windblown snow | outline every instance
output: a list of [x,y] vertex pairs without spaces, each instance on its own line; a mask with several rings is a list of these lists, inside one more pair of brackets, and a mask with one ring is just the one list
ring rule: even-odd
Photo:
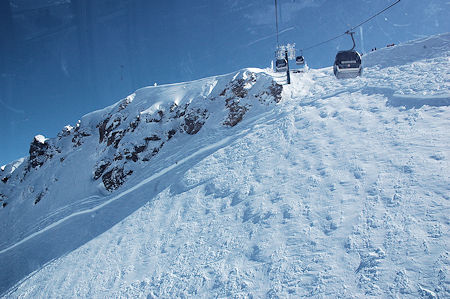
[[37,137],[30,146],[31,156],[1,168],[0,207],[0,290],[5,298],[210,298],[299,298],[303,297],[358,298],[450,298],[449,264],[450,179],[450,34],[443,34],[379,50],[363,56],[363,77],[337,81],[330,67],[291,74],[292,84],[283,86],[283,75],[260,69],[245,69],[236,73],[184,83],[144,88],[114,105],[84,116],[76,127],[67,126],[56,138]]

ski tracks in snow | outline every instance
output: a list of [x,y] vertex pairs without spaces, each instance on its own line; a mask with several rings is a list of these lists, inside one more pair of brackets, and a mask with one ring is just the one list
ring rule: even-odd
[[[53,212],[42,219],[38,220],[37,224],[28,230],[33,232],[19,241],[0,250],[0,254],[4,253],[24,243],[33,238],[42,234],[74,217],[87,214],[92,213],[129,194],[137,190],[178,167],[197,157],[209,152],[213,152],[218,149],[228,144],[234,140],[248,133],[249,129],[241,131],[220,139],[221,140],[198,149],[184,158],[176,159],[177,162],[156,172],[152,175],[138,182],[133,181],[134,185],[116,195],[112,195],[109,199],[105,200],[98,196],[91,196],[80,200],[73,204],[65,206]],[[246,119],[245,122],[250,129],[270,117],[273,113],[269,111]],[[70,215],[64,215],[67,211],[71,211]],[[77,212],[72,212],[74,208]]]
[[[216,149],[226,144],[233,138],[227,137],[213,144],[202,148],[188,156],[178,161],[174,164],[157,172],[151,176],[143,180],[139,183],[128,189],[95,206],[87,209],[81,210],[66,216],[29,235],[21,240],[1,250],[0,249],[0,254],[4,253],[49,230],[72,218],[77,216],[94,212],[127,195],[167,173],[197,156],[209,151]],[[53,217],[60,214],[70,207],[64,207],[46,218],[40,221],[36,227],[40,227],[40,224],[49,223]],[[81,200],[82,203],[90,203],[96,202],[97,197],[91,197]],[[81,203],[78,200],[77,203]]]

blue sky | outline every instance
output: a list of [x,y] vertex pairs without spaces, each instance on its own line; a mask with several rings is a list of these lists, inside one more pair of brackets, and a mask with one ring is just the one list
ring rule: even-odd
[[[53,138],[67,124],[73,125],[85,114],[112,104],[143,86],[187,81],[209,76],[227,73],[246,67],[269,67],[276,45],[274,0],[256,0],[245,1],[233,0],[154,1],[142,0],[11,0],[11,18],[10,23],[1,11],[0,25],[4,29],[0,36],[0,68],[0,166],[28,154],[29,144],[37,133]],[[337,0],[279,0],[280,43],[296,43],[297,48],[305,48],[340,34],[396,0],[363,1]],[[450,31],[450,2],[439,0],[402,0],[397,6],[356,30],[357,50],[367,52],[372,48],[414,39],[429,35]],[[309,66],[314,68],[330,66],[337,50],[351,48],[351,40],[345,37],[303,53]]]

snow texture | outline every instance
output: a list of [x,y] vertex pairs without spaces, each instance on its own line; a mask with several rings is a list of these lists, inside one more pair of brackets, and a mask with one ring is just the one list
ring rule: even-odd
[[30,156],[1,169],[0,201],[8,204],[0,210],[0,286],[5,298],[217,298],[302,298],[450,298],[449,270],[450,130],[450,34],[443,34],[375,51],[363,56],[364,66],[363,77],[339,81],[333,76],[332,67],[291,74],[292,85],[282,85],[284,77],[269,70],[245,69],[236,73],[185,83],[143,88],[117,104],[84,116],[74,129],[68,125],[55,139],[44,139],[40,147],[30,146]]

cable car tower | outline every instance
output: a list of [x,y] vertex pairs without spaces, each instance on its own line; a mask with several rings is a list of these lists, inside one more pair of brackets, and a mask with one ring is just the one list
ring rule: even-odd
[[289,44],[289,43],[285,45],[278,45],[276,50],[275,53],[276,61],[275,70],[278,72],[282,72],[286,71],[287,80],[287,84],[290,84],[290,79],[289,60],[292,60],[296,58],[295,53],[295,44]]
[[287,84],[290,84],[290,79],[289,60],[295,59],[295,44],[280,45],[279,42],[278,18],[277,0],[275,0],[275,9],[276,29],[277,43],[277,47],[275,53],[276,62],[275,63],[275,72],[282,72],[286,71]]

